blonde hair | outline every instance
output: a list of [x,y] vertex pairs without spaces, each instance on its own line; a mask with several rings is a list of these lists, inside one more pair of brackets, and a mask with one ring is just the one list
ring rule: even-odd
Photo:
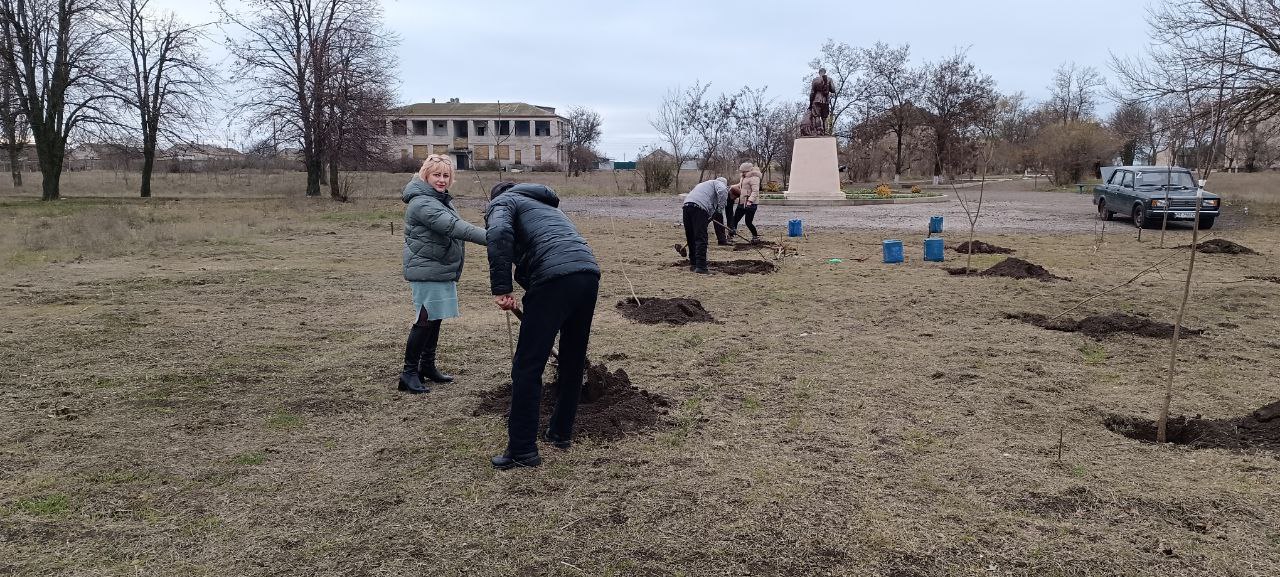
[[434,154],[430,154],[425,159],[418,173],[419,178],[425,181],[431,172],[441,169],[447,169],[449,173],[449,181],[447,186],[451,186],[454,181],[454,165],[452,159],[446,155]]

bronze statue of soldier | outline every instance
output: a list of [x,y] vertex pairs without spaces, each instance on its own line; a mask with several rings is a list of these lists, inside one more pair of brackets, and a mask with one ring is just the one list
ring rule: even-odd
[[834,86],[831,80],[826,74],[825,68],[820,68],[817,77],[812,80],[809,98],[809,110],[806,114],[807,118],[812,115],[813,119],[805,118],[819,125],[816,134],[803,134],[805,132],[813,132],[812,128],[806,131],[802,126],[802,135],[820,136],[829,134],[828,127],[828,119],[830,112],[830,104],[831,94],[835,92]]

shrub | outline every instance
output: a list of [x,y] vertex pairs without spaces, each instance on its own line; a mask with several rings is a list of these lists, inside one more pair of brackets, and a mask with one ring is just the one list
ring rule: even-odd
[[558,163],[547,161],[533,165],[531,168],[531,172],[559,172],[563,169]]
[[912,194],[920,194],[922,190],[920,186],[918,185],[913,185],[910,190]]
[[650,155],[644,157],[637,162],[636,169],[641,175],[644,185],[645,192],[649,193],[670,188],[674,183],[677,167],[677,163]]
[[874,192],[877,197],[882,198],[888,198],[892,196],[892,191],[891,187],[887,184],[881,183],[876,188]]
[[391,168],[393,172],[406,173],[410,173],[417,172],[421,167],[422,161],[407,155],[393,161]]
[[775,180],[771,180],[764,184],[763,188],[765,192],[780,192],[782,188],[781,183]]

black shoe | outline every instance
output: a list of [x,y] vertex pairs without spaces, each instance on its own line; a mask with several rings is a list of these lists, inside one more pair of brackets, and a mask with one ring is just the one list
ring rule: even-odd
[[542,436],[543,441],[551,444],[558,449],[565,450],[569,449],[571,446],[571,439],[565,439],[551,433],[550,429],[547,429]]
[[442,321],[436,320],[427,322],[422,352],[418,364],[418,374],[424,379],[437,383],[449,383],[454,380],[453,376],[440,372],[435,363]]
[[537,451],[520,455],[511,456],[507,450],[502,455],[496,456],[491,458],[491,463],[494,468],[498,470],[508,470],[517,467],[536,467],[541,465],[542,459]]
[[707,268],[703,267],[696,267],[693,272],[694,272],[698,274],[710,275],[712,274]]
[[413,372],[406,371],[401,373],[398,386],[398,390],[414,394],[428,393],[431,389],[422,383],[418,374]]

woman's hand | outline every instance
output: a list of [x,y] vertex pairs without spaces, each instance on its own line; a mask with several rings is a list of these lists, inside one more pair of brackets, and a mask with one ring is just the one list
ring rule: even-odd
[[495,303],[500,309],[509,311],[516,309],[516,302],[512,294],[508,293],[503,295],[497,295],[493,298]]

